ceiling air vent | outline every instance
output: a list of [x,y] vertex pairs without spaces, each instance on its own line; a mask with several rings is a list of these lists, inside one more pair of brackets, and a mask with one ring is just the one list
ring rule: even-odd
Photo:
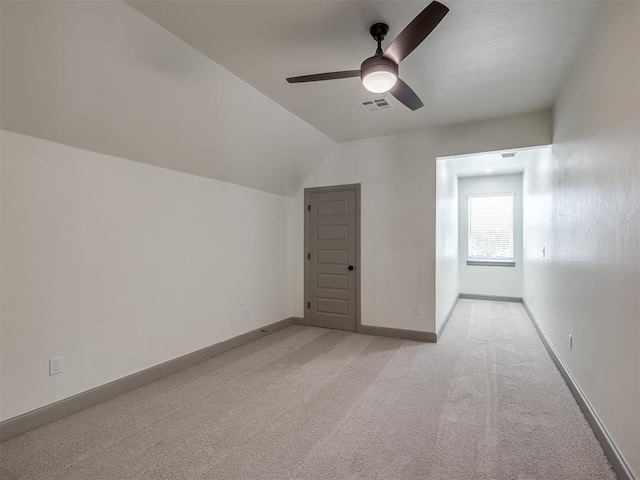
[[369,112],[374,112],[393,108],[392,104],[389,101],[385,96],[378,98],[367,100],[360,102],[363,107]]

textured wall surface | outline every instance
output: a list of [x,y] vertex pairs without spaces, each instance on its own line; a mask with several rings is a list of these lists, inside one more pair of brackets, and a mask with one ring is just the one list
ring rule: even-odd
[[[512,174],[510,175],[497,175],[474,177],[461,177],[458,182],[458,205],[459,257],[459,293],[487,295],[522,297],[522,256],[523,240],[522,215],[522,174]],[[468,251],[468,206],[467,195],[476,193],[514,193],[514,213],[513,220],[514,234],[513,238],[515,267],[467,265]]]
[[436,254],[436,274],[435,313],[436,331],[439,329],[457,298],[460,291],[459,286],[459,274],[458,261],[459,257],[458,240],[458,178],[449,161],[445,160],[438,160],[436,167]]
[[[1,159],[2,257],[1,394],[3,420],[290,316],[291,239],[290,234],[290,198],[91,152],[19,134],[2,132]],[[48,377],[48,358],[62,355],[64,373]],[[247,319],[243,305],[250,309]]]
[[[553,154],[532,163],[525,173],[525,299],[561,357],[572,373],[636,475],[640,475],[640,307],[640,175],[640,75],[640,4],[636,2],[605,2],[598,23],[556,105]],[[569,334],[573,335],[573,350],[569,343]]]

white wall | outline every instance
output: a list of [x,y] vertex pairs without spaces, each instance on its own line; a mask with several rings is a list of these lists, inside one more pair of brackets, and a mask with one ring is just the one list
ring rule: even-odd
[[[524,297],[556,350],[575,378],[636,475],[640,477],[640,312],[640,175],[640,93],[640,23],[640,5],[636,2],[605,2],[598,22],[555,106],[553,155],[532,163],[525,173],[525,248]],[[574,337],[573,349],[569,349],[569,333]],[[544,245],[547,253],[544,259],[540,253]]]
[[458,238],[458,179],[454,169],[448,160],[440,160],[436,162],[436,261],[436,270],[435,279],[436,283],[435,302],[435,329],[438,330],[456,301],[459,293],[459,272],[458,263],[459,259]]
[[[509,175],[492,175],[476,177],[460,177],[458,183],[458,196],[459,268],[459,285],[460,293],[499,296],[522,297],[523,229],[522,209],[523,197],[522,193],[523,185],[523,174],[511,174]],[[468,206],[467,195],[478,193],[504,193],[511,192],[515,193],[513,222],[514,230],[514,253],[515,267],[467,265],[468,247]]]
[[[362,324],[431,332],[435,332],[436,222],[436,157],[548,144],[551,140],[551,118],[546,112],[496,120],[357,141],[340,144],[304,185],[310,187],[354,183],[361,183],[361,318]],[[294,197],[293,246],[293,307],[295,316],[303,316],[303,264],[304,260],[303,243],[303,190]],[[423,316],[415,316],[415,305],[423,306]]]
[[[14,416],[281,319],[291,316],[291,199],[230,184],[108,156],[18,134],[3,131],[1,150],[2,281],[1,342],[1,419]],[[62,355],[64,373],[48,377],[48,357]],[[250,319],[244,319],[243,301],[250,309]]]

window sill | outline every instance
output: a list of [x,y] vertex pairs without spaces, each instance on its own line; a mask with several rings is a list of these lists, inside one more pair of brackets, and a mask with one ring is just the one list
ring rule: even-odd
[[467,260],[467,265],[472,266],[490,266],[511,267],[516,267],[515,261],[496,261],[474,260]]

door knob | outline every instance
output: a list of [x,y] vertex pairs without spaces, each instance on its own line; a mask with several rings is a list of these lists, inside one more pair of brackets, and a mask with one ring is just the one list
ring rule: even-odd
[[353,265],[349,265],[348,268],[348,270],[352,271],[354,270],[354,266]]

